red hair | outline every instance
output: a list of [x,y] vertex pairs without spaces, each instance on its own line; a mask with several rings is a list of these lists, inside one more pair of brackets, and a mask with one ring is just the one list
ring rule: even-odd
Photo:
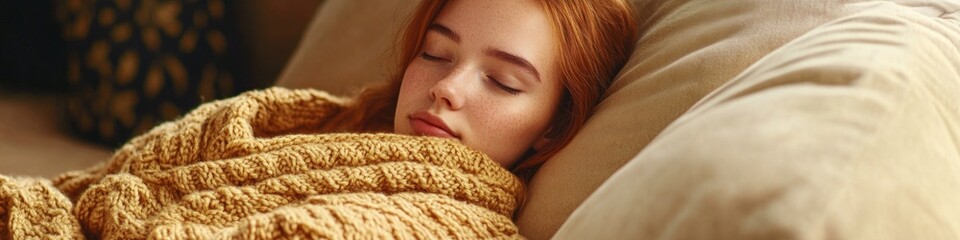
[[[559,54],[557,61],[564,90],[563,96],[548,136],[552,138],[549,144],[518,162],[513,170],[518,176],[528,177],[543,163],[570,142],[592,113],[612,79],[628,59],[637,37],[637,27],[630,4],[625,0],[539,0],[550,21],[559,43],[555,48]],[[394,114],[405,69],[420,54],[425,35],[429,26],[449,0],[423,0],[410,18],[397,43],[399,66],[389,80],[383,84],[364,89],[355,99],[353,105],[328,124],[328,130],[377,132],[392,132]]]

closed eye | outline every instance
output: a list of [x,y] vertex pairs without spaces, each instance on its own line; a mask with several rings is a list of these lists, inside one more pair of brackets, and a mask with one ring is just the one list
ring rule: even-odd
[[435,56],[431,55],[425,52],[421,52],[420,57],[425,60],[429,61],[438,62],[445,62],[448,60]]
[[518,95],[523,92],[522,91],[517,89],[512,88],[503,84],[499,81],[491,76],[487,76],[488,79],[500,89],[512,95]]

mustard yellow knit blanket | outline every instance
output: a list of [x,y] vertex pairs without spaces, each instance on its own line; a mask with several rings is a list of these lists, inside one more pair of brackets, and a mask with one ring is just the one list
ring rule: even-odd
[[319,91],[272,88],[202,105],[179,120],[163,124],[127,143],[107,162],[87,170],[67,173],[53,180],[0,176],[0,238],[27,239],[32,238],[185,239],[229,238],[240,239],[295,238],[368,239],[398,238],[415,239],[456,238],[521,238],[510,218],[517,205],[521,187],[519,180],[483,154],[450,140],[389,134],[319,134],[308,132],[342,107],[342,100]]

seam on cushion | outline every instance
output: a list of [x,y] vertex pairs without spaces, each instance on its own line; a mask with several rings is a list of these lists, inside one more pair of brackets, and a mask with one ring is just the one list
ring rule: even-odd
[[944,20],[958,27],[960,27],[960,12],[954,12],[950,13],[945,13],[939,16],[938,19]]
[[[946,2],[943,0],[931,0],[916,2],[908,2],[894,1],[888,2],[885,0],[875,0],[872,2],[879,2],[882,4],[892,4],[901,7],[913,10],[914,9],[920,8],[936,10],[944,12],[935,17],[943,18],[945,16],[960,12],[960,6],[955,3]],[[932,2],[934,1],[943,1],[945,2]],[[934,17],[936,16],[926,15],[929,17]]]
[[[869,4],[890,5],[896,6],[899,9],[918,13],[923,16],[928,18],[942,20],[948,20],[955,26],[960,27],[960,5],[948,3],[934,4],[929,4],[929,1],[923,3],[915,3],[911,4],[900,2],[892,2],[875,0],[871,1],[852,3],[851,5]],[[938,14],[931,14],[929,13],[925,14],[920,10],[917,9],[926,9],[942,12]],[[855,13],[850,16],[857,14]],[[862,10],[857,12],[864,11]]]
[[955,20],[960,19],[960,5],[952,5],[955,7],[952,9],[944,9],[944,13],[937,17],[944,19],[953,18],[953,20]]
[[937,20],[941,20],[956,27],[960,28],[960,11],[957,11],[953,12],[946,12],[936,17]]

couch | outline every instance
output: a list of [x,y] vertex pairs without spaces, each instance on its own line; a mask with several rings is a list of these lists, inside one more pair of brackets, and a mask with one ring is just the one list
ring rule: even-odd
[[[516,219],[522,234],[532,239],[851,239],[960,239],[960,162],[960,1],[954,0],[736,0],[633,0],[643,31],[634,54],[608,90],[595,113],[575,139],[539,170],[530,182],[528,201]],[[401,0],[362,1],[328,0],[321,6],[276,85],[292,88],[317,88],[343,95],[383,78],[392,70],[390,45],[402,20],[417,1]]]

